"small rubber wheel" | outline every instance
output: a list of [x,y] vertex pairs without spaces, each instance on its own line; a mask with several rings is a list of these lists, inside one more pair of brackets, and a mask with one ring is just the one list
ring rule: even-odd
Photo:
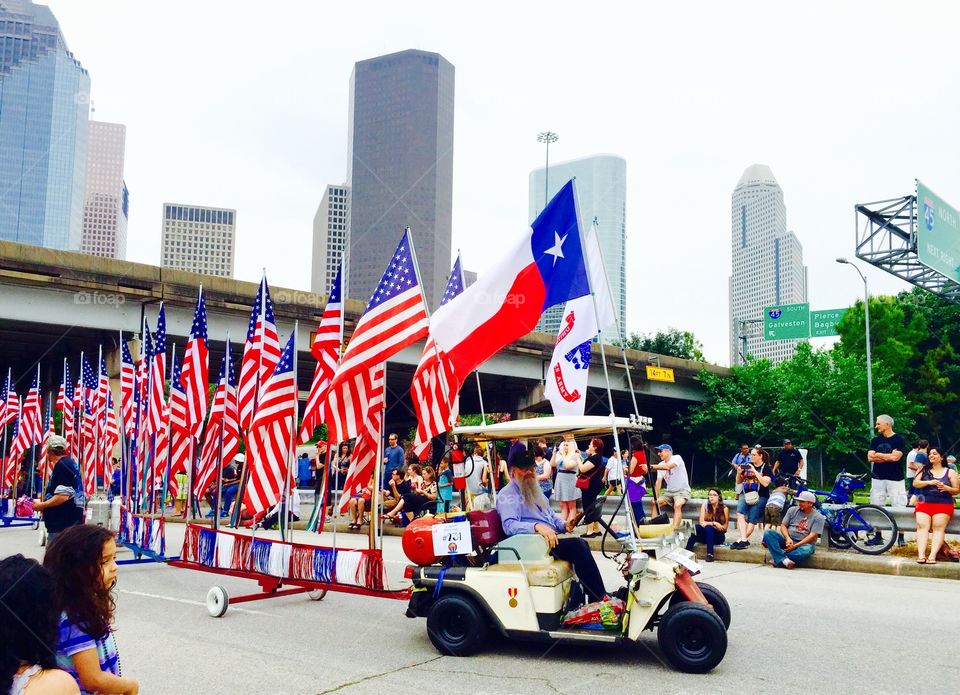
[[229,604],[228,594],[224,588],[220,586],[214,586],[208,592],[206,599],[206,605],[209,615],[216,618],[222,617],[227,611]]
[[327,593],[327,589],[313,589],[308,592],[308,597],[313,601],[320,601],[325,597]]
[[487,618],[474,600],[454,593],[443,596],[434,603],[427,617],[427,629],[429,638],[435,647],[441,654],[453,656],[468,656],[478,651],[485,641],[488,628]]
[[[725,596],[713,585],[702,582],[697,582],[697,585],[715,612],[721,619],[726,629],[729,629],[731,621],[731,608]],[[680,591],[675,591],[670,600],[670,606],[688,601]]]
[[707,673],[722,661],[727,648],[727,633],[719,616],[711,609],[701,604],[684,601],[669,608],[662,617],[658,629],[658,643],[667,660],[678,670],[688,673]]

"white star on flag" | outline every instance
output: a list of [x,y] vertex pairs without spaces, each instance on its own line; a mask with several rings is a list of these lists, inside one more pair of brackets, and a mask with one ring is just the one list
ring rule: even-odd
[[558,258],[565,258],[562,249],[562,245],[565,241],[568,235],[560,237],[559,233],[555,231],[555,245],[544,252],[554,257],[553,263],[555,267]]

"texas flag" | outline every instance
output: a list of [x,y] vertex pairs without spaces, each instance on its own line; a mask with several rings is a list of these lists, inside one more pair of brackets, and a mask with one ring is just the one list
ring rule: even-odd
[[547,308],[590,293],[582,247],[574,183],[572,179],[558,192],[531,226],[531,232],[521,235],[504,258],[481,275],[476,282],[451,301],[439,307],[431,317],[431,334],[455,378],[455,388],[448,396],[453,400],[467,375],[500,349],[534,329],[542,313]]
[[592,342],[604,330],[616,324],[599,245],[597,228],[595,224],[588,232],[586,242],[586,252],[589,275],[593,296],[587,295],[570,300],[565,305],[552,359],[545,383],[545,394],[550,401],[555,415],[584,415]]

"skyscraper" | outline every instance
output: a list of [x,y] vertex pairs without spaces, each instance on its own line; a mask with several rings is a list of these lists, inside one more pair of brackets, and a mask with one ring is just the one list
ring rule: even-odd
[[48,7],[25,0],[4,0],[0,5],[0,203],[0,239],[69,250],[80,249],[83,216],[90,80],[87,72],[69,51],[56,19]]
[[451,265],[452,193],[454,104],[454,67],[440,55],[414,49],[357,62],[350,79],[347,179],[351,190],[347,287],[348,297],[368,301],[406,226],[411,228],[424,289],[432,308],[438,306]]
[[[626,332],[626,235],[625,212],[626,190],[626,163],[623,158],[613,155],[595,155],[569,161],[550,164],[548,183],[545,168],[534,169],[529,176],[529,215],[531,224],[549,200],[572,178],[576,178],[581,220],[585,231],[596,218],[599,232],[598,236],[614,309],[621,331]],[[563,310],[563,304],[549,308],[542,316],[536,330],[556,336],[559,329]],[[604,336],[605,342],[616,339],[615,333]]]
[[793,356],[798,340],[764,341],[761,321],[764,307],[779,304],[803,303],[807,301],[807,272],[803,263],[802,248],[795,234],[787,229],[783,192],[768,166],[755,164],[745,170],[733,192],[731,202],[731,232],[732,272],[729,282],[730,306],[730,364],[742,364],[741,353],[778,362]]
[[125,125],[94,121],[90,121],[87,152],[85,205],[80,249],[83,253],[117,259],[125,259],[128,219],[129,195],[123,177],[125,149]]
[[161,258],[161,267],[178,269],[202,274],[228,278],[233,276],[235,253],[235,210],[209,207],[172,204],[164,204]]
[[338,267],[344,255],[349,206],[350,188],[344,183],[337,185],[327,185],[313,222],[313,247],[311,281],[311,291],[317,294],[326,295],[335,279]]

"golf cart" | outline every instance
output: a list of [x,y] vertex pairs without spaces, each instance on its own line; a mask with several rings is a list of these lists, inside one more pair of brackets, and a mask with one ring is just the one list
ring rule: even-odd
[[[414,584],[407,617],[426,617],[429,639],[443,655],[467,656],[481,649],[491,628],[510,638],[552,641],[607,643],[638,642],[643,631],[656,629],[660,648],[673,667],[692,674],[711,671],[725,656],[730,615],[729,603],[715,587],[692,580],[700,568],[684,545],[693,526],[687,521],[678,531],[669,523],[636,526],[617,540],[620,549],[613,558],[626,580],[617,617],[591,629],[572,624],[569,616],[579,607],[573,603],[580,592],[570,563],[551,557],[546,539],[536,533],[504,537],[496,510],[471,511],[467,515],[471,543],[461,543],[454,525],[426,520],[420,531],[412,524],[404,538],[404,549],[415,564],[407,567],[406,574]],[[602,436],[611,432],[610,417],[548,417],[454,429],[453,434],[484,441],[546,437],[571,433],[577,437]],[[631,434],[650,428],[634,418],[616,418],[617,432]],[[469,545],[470,553],[441,555],[443,543],[452,539],[449,547]],[[433,547],[424,549],[426,532],[433,536]],[[452,530],[444,536],[444,526]]]

